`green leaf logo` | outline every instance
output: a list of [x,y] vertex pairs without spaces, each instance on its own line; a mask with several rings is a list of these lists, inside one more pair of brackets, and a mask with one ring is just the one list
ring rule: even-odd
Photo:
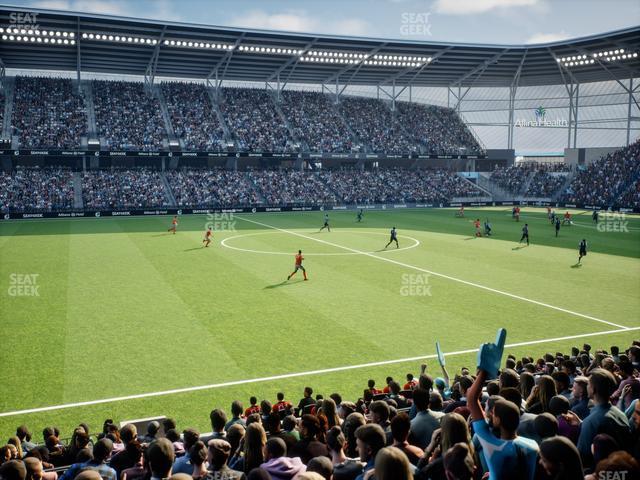
[[540,106],[538,108],[534,110],[535,116],[538,122],[539,121],[544,121],[545,116],[546,114],[546,110],[544,107]]

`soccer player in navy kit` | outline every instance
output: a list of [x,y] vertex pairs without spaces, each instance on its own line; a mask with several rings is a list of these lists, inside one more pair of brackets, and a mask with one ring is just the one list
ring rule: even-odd
[[556,218],[555,221],[555,236],[558,237],[559,232],[561,225],[559,218]]
[[328,214],[325,214],[324,219],[324,224],[320,229],[321,232],[325,227],[330,233],[329,218]]
[[363,216],[363,211],[364,210],[360,209],[357,215],[357,221],[359,224],[362,220]]
[[529,246],[529,235],[528,224],[525,224],[523,228],[522,229],[522,235],[520,240],[519,243],[523,243],[522,242],[525,238],[528,246]]
[[582,239],[582,240],[579,245],[579,255],[578,264],[582,263],[581,262],[581,258],[587,255],[587,244],[586,239]]
[[385,250],[391,243],[395,242],[396,244],[396,248],[399,248],[397,237],[396,227],[395,226],[391,229],[390,234],[390,240],[386,246],[385,245]]

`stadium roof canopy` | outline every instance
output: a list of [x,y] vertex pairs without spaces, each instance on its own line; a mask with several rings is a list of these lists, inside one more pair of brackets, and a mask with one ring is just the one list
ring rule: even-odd
[[6,6],[0,6],[0,67],[18,69],[56,70],[113,74],[143,75],[152,80],[155,76],[200,79],[291,83],[336,84],[467,87],[471,86],[550,85],[629,79],[640,75],[640,26],[578,39],[535,45],[483,45],[404,40],[391,40],[255,30],[147,20]]

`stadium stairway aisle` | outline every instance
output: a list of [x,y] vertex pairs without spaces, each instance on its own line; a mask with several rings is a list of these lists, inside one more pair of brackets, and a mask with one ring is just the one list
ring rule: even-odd
[[162,180],[164,187],[166,200],[169,202],[170,206],[175,207],[177,204],[174,196],[170,186],[164,172],[160,172],[160,176]]
[[74,172],[73,175],[74,197],[74,209],[83,209],[82,184],[81,172]]

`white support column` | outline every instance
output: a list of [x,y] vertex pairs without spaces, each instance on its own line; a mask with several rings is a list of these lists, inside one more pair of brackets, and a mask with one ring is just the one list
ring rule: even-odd
[[509,114],[508,137],[508,149],[512,149],[514,141],[514,114],[515,98],[517,91],[517,85],[512,85],[509,90]]
[[393,80],[392,87],[392,104],[391,108],[392,112],[396,112],[395,111],[396,94],[395,91],[396,91],[395,84],[395,80]]
[[578,123],[579,103],[579,84],[577,84],[575,90],[575,104],[574,121],[573,144],[573,148],[576,148],[577,138]]
[[630,78],[629,82],[629,86],[628,111],[627,125],[626,140],[627,147],[630,143],[631,118],[632,103],[634,90],[633,85],[633,78]]

